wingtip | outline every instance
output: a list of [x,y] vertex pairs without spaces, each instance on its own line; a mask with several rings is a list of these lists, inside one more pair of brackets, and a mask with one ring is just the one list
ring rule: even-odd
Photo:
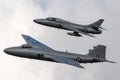
[[82,66],[78,66],[77,68],[79,68],[86,69],[86,68]]
[[30,37],[28,35],[22,34],[20,35],[23,37]]
[[22,37],[23,35],[23,37],[27,35],[23,34],[21,34]]
[[83,67],[81,68],[85,69],[87,68]]
[[82,66],[82,67],[79,68],[85,69],[86,69],[86,68]]
[[84,67],[80,65],[77,67],[85,69],[85,67]]

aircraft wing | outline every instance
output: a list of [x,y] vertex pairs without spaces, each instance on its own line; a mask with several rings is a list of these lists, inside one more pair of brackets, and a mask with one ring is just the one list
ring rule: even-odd
[[71,27],[64,24],[65,25],[62,24],[61,26],[72,31],[80,33],[84,35],[85,35],[92,37],[96,37],[92,35],[87,33],[83,32],[80,30],[76,28]]
[[54,50],[40,42],[36,40],[29,36],[25,35],[22,34],[22,36],[27,43],[28,44],[31,46],[41,48],[39,49],[50,51],[54,51]]
[[79,33],[80,33],[87,36],[94,37],[96,37],[92,35],[81,31],[79,29]]
[[54,61],[66,64],[76,67],[81,68],[85,68],[82,66],[77,62],[68,58],[56,56],[52,56],[52,58]]

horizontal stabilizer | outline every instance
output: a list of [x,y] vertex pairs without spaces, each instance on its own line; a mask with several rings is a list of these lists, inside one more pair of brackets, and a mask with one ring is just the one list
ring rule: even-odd
[[106,60],[103,62],[115,63],[117,62]]
[[109,30],[101,27],[100,28],[99,26],[100,29],[108,31]]
[[102,58],[99,59],[95,59],[96,61],[103,62],[115,63],[117,62],[107,60]]

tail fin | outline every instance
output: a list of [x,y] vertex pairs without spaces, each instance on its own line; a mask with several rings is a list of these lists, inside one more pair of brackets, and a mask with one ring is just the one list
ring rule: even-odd
[[101,26],[102,22],[103,24],[104,19],[99,19],[99,20],[93,23],[93,25],[97,26]]
[[88,26],[92,27],[96,29],[100,28],[101,24],[103,23],[104,19],[99,19],[99,20],[93,23],[88,25]]
[[99,45],[95,46],[93,50],[89,50],[89,51],[88,55],[94,58],[99,59],[100,58],[101,59],[105,59],[106,55],[106,46],[102,45]]

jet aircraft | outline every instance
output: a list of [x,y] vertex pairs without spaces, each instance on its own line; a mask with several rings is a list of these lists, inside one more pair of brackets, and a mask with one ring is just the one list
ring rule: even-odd
[[60,51],[55,50],[49,47],[42,43],[27,35],[22,35],[22,36],[25,40],[27,43],[22,45],[22,46],[13,47],[7,48],[4,50],[4,52],[10,55],[26,58],[41,60],[50,61],[54,62],[67,64],[72,66],[80,68],[85,68],[78,63],[91,63],[102,62],[106,62],[115,63],[112,61],[108,61],[106,58],[106,46],[102,45],[100,45],[94,46],[94,49],[90,49],[88,54],[85,55],[73,53]]
[[83,36],[81,34],[93,37],[96,37],[90,34],[101,34],[102,33],[102,29],[105,30],[107,29],[102,28],[101,25],[103,23],[104,19],[100,19],[97,21],[91,24],[85,25],[76,24],[65,20],[59,18],[49,17],[45,19],[34,19],[33,21],[36,23],[44,25],[55,28],[57,28],[67,30],[72,31],[74,32],[70,32],[66,33],[69,35],[76,36]]

